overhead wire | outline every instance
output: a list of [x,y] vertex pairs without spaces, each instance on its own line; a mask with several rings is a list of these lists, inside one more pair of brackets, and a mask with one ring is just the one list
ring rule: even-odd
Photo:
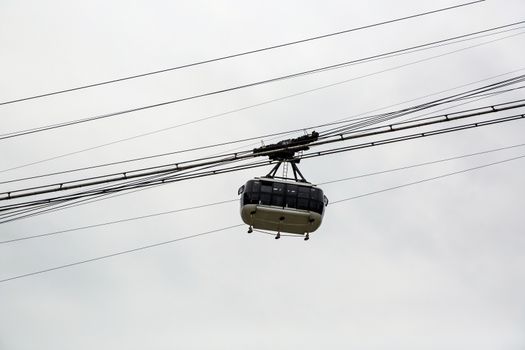
[[[430,94],[413,99],[407,100],[348,117],[338,119],[332,122],[310,126],[282,132],[279,132],[223,142],[202,146],[162,153],[153,155],[89,166],[43,174],[20,178],[0,181],[0,184],[5,184],[47,177],[100,168],[109,166],[150,159],[200,150],[202,150],[254,140],[258,140],[277,136],[286,135],[301,131],[313,130],[333,125],[341,124],[355,121],[376,120],[385,116],[393,116],[391,115],[401,116],[400,113],[428,106],[430,102],[423,104],[414,106],[391,112],[369,116],[363,116],[369,113],[378,111],[386,108],[393,107],[410,102],[440,94],[496,78],[524,70],[525,68],[520,69],[497,75]],[[364,124],[349,124],[353,127],[361,126]],[[479,89],[473,89],[463,93],[479,91]],[[236,151],[241,148],[231,149],[230,152]],[[490,84],[483,87],[483,88],[496,85]],[[506,92],[513,91],[513,89],[501,91]],[[445,99],[431,101],[434,102],[441,101]],[[506,82],[511,81],[507,78]],[[524,78],[524,75],[519,76]],[[119,173],[126,173],[124,171]],[[274,140],[275,138],[269,139]]]
[[379,114],[368,119],[347,125],[349,126],[339,126],[323,131],[323,136],[330,136],[347,130],[352,131],[358,128],[365,127],[380,123],[412,113],[444,104],[474,97],[477,97],[481,94],[505,87],[525,81],[525,75],[523,74],[514,77],[493,83],[473,89],[459,93],[423,103],[418,105],[408,107],[397,111]]
[[11,100],[0,102],[0,106],[25,101],[86,89],[149,76],[182,69],[206,64],[262,52],[309,42],[371,28],[415,18],[459,8],[475,4],[486,1],[484,0],[479,0],[446,7],[388,20],[366,25],[329,33],[283,43],[237,53],[177,66],[143,73],[104,81],[96,83],[88,84],[66,89],[58,90]]
[[525,158],[525,155],[521,155],[519,156],[513,157],[473,167],[436,176],[402,184],[375,191],[369,192],[359,195],[344,198],[337,200],[331,202],[330,205],[335,205],[344,202],[360,198],[398,189],[419,184],[436,180],[468,172],[485,168],[492,166],[501,164]]
[[[0,184],[5,184],[35,179],[57,175],[67,174],[80,171],[89,170],[132,162],[140,161],[172,155],[185,153],[230,145],[247,142],[248,141],[259,140],[272,137],[288,135],[310,129],[332,125],[331,122],[314,126],[310,126],[306,128],[300,128],[286,131],[267,134],[234,140],[232,141],[226,141],[208,145],[195,147],[158,154],[119,161],[100,164],[92,166],[83,167],[50,173],[9,180],[0,181]],[[359,119],[363,119],[367,117],[357,118]]]
[[[48,202],[36,201],[32,204],[28,203],[29,208],[25,208],[24,212],[12,214],[14,211],[10,211],[6,213],[0,213],[0,224],[22,219],[28,218],[61,210],[101,201],[134,193],[163,185],[162,181],[158,184],[143,188],[138,188],[122,193],[104,192],[105,189],[115,189],[115,185],[111,185],[99,186],[91,191],[103,190],[99,194],[95,194],[89,198],[89,193],[79,192],[73,194],[74,199],[70,197],[64,198],[58,198],[58,201],[52,202]],[[173,176],[186,176],[197,171],[211,168],[215,165],[212,165],[183,171]],[[145,179],[137,179],[126,183],[128,185],[138,184]],[[159,177],[166,176],[166,174],[157,174],[146,179],[147,180],[158,179]],[[249,165],[258,166],[270,163],[267,161],[259,161],[254,164],[247,164]]]
[[[469,100],[440,109],[434,111],[419,115],[403,120],[404,121],[409,121],[414,119],[418,119],[439,112],[441,112],[452,109],[483,100],[488,98],[497,96],[502,94],[519,90],[524,89],[525,85],[519,87],[482,94],[476,95],[480,98],[469,97]],[[380,115],[374,115],[367,117],[351,118],[345,119],[346,121],[363,120],[372,120],[372,118]],[[308,130],[316,130],[320,127],[329,126],[326,124],[314,127],[308,127],[300,130],[305,132]],[[348,130],[358,130],[362,127],[359,123],[355,123],[355,125]],[[229,150],[228,152],[232,152],[240,149],[244,149],[244,147],[237,147]],[[279,138],[273,137],[266,140],[266,142],[270,141],[274,141]],[[393,119],[400,118],[401,115],[397,116],[394,116],[385,121],[388,121]],[[334,125],[342,123],[341,121],[337,121],[329,124]],[[380,121],[369,124],[371,125],[380,124],[384,121]],[[249,146],[256,146],[260,143],[253,143]],[[367,113],[362,113],[353,116],[356,117]],[[375,109],[374,111],[380,110],[385,108]],[[463,100],[463,98],[457,100],[459,101]],[[397,103],[396,105],[403,104],[401,103]],[[416,113],[417,111],[412,112]],[[380,114],[385,115],[387,114]]]
[[[282,97],[268,100],[263,102],[248,106],[228,111],[202,118],[193,121],[159,129],[150,132],[144,133],[98,145],[62,154],[23,164],[13,167],[0,170],[0,173],[11,171],[46,162],[66,157],[109,146],[162,132],[190,124],[203,121],[256,107],[293,97],[335,86],[379,74],[402,68],[427,61],[470,49],[495,42],[513,37],[519,35],[525,34],[525,31],[517,34],[489,41],[441,54],[421,59],[408,63],[392,67],[345,80],[315,88],[296,93]],[[516,70],[520,72],[524,68]]]
[[[50,211],[41,207],[49,206],[58,204],[56,203],[51,203],[51,200],[47,199],[46,200],[42,200],[31,203],[31,208],[26,210],[25,209],[19,210],[19,206],[10,207],[9,212],[1,215],[2,220],[0,223],[3,223],[12,221],[9,217],[16,217],[16,219],[34,216],[34,212],[43,213]],[[475,89],[479,94],[479,91],[488,91],[493,88],[503,86],[503,84],[509,84],[513,81],[515,82],[519,77],[508,79],[502,82],[495,83],[481,88]],[[79,198],[74,196],[62,197],[62,198],[56,199],[60,202],[73,200]],[[465,96],[466,92],[454,95],[457,99],[458,96]],[[83,196],[88,196],[92,194],[89,192],[84,192]],[[22,215],[28,212],[33,212],[28,215]],[[259,164],[265,165],[269,163],[264,162]],[[235,167],[232,169],[239,169],[243,167]],[[216,174],[213,171],[207,174]],[[127,177],[124,173],[124,179]],[[102,194],[106,193],[103,190]],[[115,190],[114,187],[111,191]],[[441,100],[447,100],[446,98]],[[448,100],[451,99],[449,96]],[[489,108],[487,107],[481,107],[484,108]],[[495,111],[494,107],[492,107]],[[203,174],[199,175],[199,177]]]
[[[71,228],[34,235],[8,239],[0,241],[0,244],[12,243],[31,239],[47,237],[88,229],[116,224],[167,215],[187,211],[205,208],[213,206],[238,202],[238,198],[225,200],[182,208],[131,217],[83,226]],[[525,143],[501,147],[465,154],[407,165],[363,174],[315,183],[316,186],[321,186],[374,176],[427,166],[457,160],[518,148],[525,146]]]
[[[63,207],[44,209],[36,213],[31,213],[20,217],[19,214],[11,215],[13,209],[17,210],[21,208],[27,208],[30,212],[34,206],[44,205],[48,207],[58,204],[64,203],[63,206],[67,208],[71,207],[68,203],[73,200],[83,200],[87,201],[92,198],[96,198],[93,202],[105,199],[107,198],[98,198],[113,195],[111,198],[121,195],[125,195],[135,192],[139,190],[143,190],[169,183],[215,175],[254,168],[264,166],[272,162],[266,161],[259,161],[240,166],[226,167],[219,170],[215,170],[196,172],[193,176],[191,173],[183,175],[179,174],[168,176],[165,174],[158,174],[153,176],[146,180],[142,179],[135,180],[132,184],[120,185],[110,185],[103,189],[94,189],[69,195],[65,195],[43,200],[37,200],[15,204],[8,209],[4,206],[2,210],[4,213],[0,214],[0,224],[6,223],[45,213],[63,209]],[[72,205],[77,207],[77,204]],[[120,193],[124,191],[128,192]]]
[[[137,185],[146,180],[151,181],[173,173],[173,171],[165,174],[155,174],[145,179],[141,178],[118,184],[117,187],[113,184],[100,186],[89,191],[79,192],[66,196],[61,196],[47,200],[37,200],[18,207],[22,208],[23,212],[11,211],[11,210],[6,213],[0,213],[0,224],[14,221],[52,212],[95,202],[141,191],[151,188],[139,188],[123,193],[118,193],[118,188],[124,184],[127,186]],[[190,174],[199,170],[201,171],[213,167],[213,164],[208,166],[186,170],[176,174],[172,178],[179,176]],[[153,187],[162,186],[162,178],[159,184],[151,186]],[[92,191],[97,191],[97,193],[91,195]],[[236,162],[236,159],[231,162]]]
[[[512,37],[519,35],[525,34],[525,31],[517,34],[502,38],[463,48],[442,54],[422,59],[398,66],[392,67],[387,69],[364,75],[358,77],[354,79],[351,79],[337,83],[332,84],[328,85],[331,86],[357,79],[362,78],[381,73],[404,67],[414,64],[423,62],[427,61],[431,59],[442,57],[448,55],[458,52],[473,48],[483,45]],[[370,118],[366,118],[366,122],[370,122],[369,124],[365,124],[361,125],[358,124],[352,125],[351,129],[354,130],[367,125],[371,125],[382,122],[378,119],[374,121],[373,117],[381,117],[387,114],[381,114],[379,115],[371,116]],[[346,117],[344,118],[335,120],[333,123],[336,124],[340,121],[348,120],[353,117]],[[471,85],[472,84],[467,84],[463,86]],[[449,89],[445,91],[453,90],[454,89]],[[434,94],[430,94],[429,96],[436,95]],[[362,115],[361,113],[356,116]],[[521,69],[515,71],[521,71]],[[483,81],[489,79],[484,79]],[[420,98],[416,98],[416,100]]]
[[239,227],[245,224],[238,224],[220,228],[182,237],[177,238],[165,241],[147,245],[135,248],[113,253],[68,264],[58,266],[25,274],[11,277],[0,280],[0,283],[2,283],[22,278],[53,271],[66,268],[80,265],[106,259],[113,257],[140,251],[173,243],[203,236]]
[[[121,181],[151,175],[174,171],[186,170],[196,166],[211,165],[216,165],[223,162],[228,162],[233,159],[248,158],[253,156],[251,154],[252,150],[247,150],[228,154],[203,157],[195,159],[145,168],[123,171],[76,180],[57,183],[41,186],[37,186],[0,193],[0,200],[16,198],[28,193],[32,195],[47,193],[51,191],[63,191],[75,188],[95,185],[104,183]],[[525,79],[525,75],[516,77],[464,92],[447,97],[404,109],[399,112],[393,112],[385,114],[390,118],[396,117],[431,107],[469,97],[476,96],[476,93],[489,91],[502,86],[507,86]],[[486,106],[455,113],[454,114],[478,111],[478,115],[516,108],[523,107],[523,104],[511,105],[522,101],[518,100],[503,104]],[[324,139],[345,133],[354,130],[347,127],[338,127],[327,131],[323,131],[320,135],[320,139]],[[387,120],[387,117],[382,117],[381,121]],[[366,130],[361,130],[361,136]],[[482,111],[485,109],[490,109],[487,111]]]
[[[157,243],[142,246],[96,257],[75,262],[44,269],[0,279],[0,283],[4,283],[10,281],[23,278],[54,271],[84,264],[126,254],[132,253],[164,245],[174,243],[178,241],[185,240],[215,233],[244,226],[246,224],[239,224],[224,227],[214,230],[207,231],[192,235],[181,237],[174,239]],[[436,176],[380,190],[366,193],[356,196],[344,198],[331,203],[330,206],[353,200],[394,190],[427,182],[433,181],[444,178],[497,165],[525,158],[525,154],[520,156],[514,157],[473,167]]]
[[[179,163],[166,169],[150,171],[133,175],[126,175],[125,173],[123,178],[115,178],[115,174],[109,174],[107,179],[92,181],[94,178],[87,178],[70,182],[66,182],[15,190],[3,193],[4,197],[0,199],[9,200],[22,197],[59,191],[63,191],[81,187],[106,183],[159,174],[168,174],[184,170],[192,169],[197,167],[218,165],[222,163],[252,158],[256,155],[245,153],[226,154],[226,158],[219,159],[216,161],[208,161],[184,167],[178,165],[196,161],[194,160]],[[311,146],[315,146],[352,139],[403,130],[416,127],[424,126],[492,113],[523,107],[525,103],[517,104],[514,103],[523,102],[518,100],[513,102],[452,113],[444,116],[420,119],[418,124],[403,122],[391,125],[387,128],[381,127],[372,128],[367,130],[361,130],[358,134],[343,136],[349,133],[346,131],[336,135],[338,137],[333,140],[319,141],[311,144]],[[216,169],[206,173],[211,174],[217,173]],[[520,118],[520,114],[510,117],[513,118]],[[106,192],[116,190],[111,188],[103,191]],[[39,201],[50,202],[50,198]],[[2,206],[0,210],[6,210],[6,206]],[[206,160],[210,158],[201,158],[197,160]],[[161,179],[166,182],[167,177]],[[17,207],[7,206],[12,209]],[[483,121],[477,124],[483,125]],[[428,135],[434,131],[425,133]],[[502,118],[506,120],[509,118]],[[268,164],[264,162],[261,164]],[[88,190],[87,194],[90,195]]]
[[[321,67],[262,80],[207,92],[184,97],[144,106],[137,107],[110,113],[63,122],[34,128],[16,131],[0,135],[0,140],[8,139],[41,132],[85,123],[109,118],[173,104],[216,95],[239,90],[295,78],[350,66],[363,63],[380,58],[385,58],[402,53],[409,53],[415,50],[461,39],[501,29],[519,25],[525,23],[525,21],[521,21],[510,24],[504,25],[470,33],[417,45],[370,56]],[[516,27],[514,30],[521,29]]]
[[331,180],[316,183],[316,186],[321,186],[363,178],[395,172],[405,170],[431,165],[447,162],[455,160],[463,159],[476,156],[488,154],[516,148],[524,147],[525,143],[520,143],[522,144],[518,144],[507,146],[471,153],[429,161],[383,170],[371,172],[363,174]]
[[35,235],[22,237],[0,241],[0,244],[12,243],[32,239],[53,236],[60,234],[100,227],[105,226],[121,223],[139,220],[177,213],[214,206],[236,202],[238,202],[238,199],[234,199],[230,200],[227,200],[210,203],[172,210],[160,212],[144,215],[110,221],[73,228],[62,230],[50,232],[42,234]]
[[[462,96],[453,100],[445,101],[433,104],[429,103],[429,104],[418,106],[410,109],[400,110],[394,112],[381,114],[374,116],[370,119],[352,123],[345,127],[335,128],[328,134],[336,134],[345,131],[351,132],[375,125],[381,125],[386,122],[389,122],[393,120],[429,109],[443,105],[450,104],[449,106],[439,109],[434,110],[405,119],[401,119],[404,123],[413,120],[423,118],[430,115],[442,112],[486,99],[492,97],[525,88],[525,86],[521,86],[516,88],[495,91],[487,93],[477,93],[470,96]],[[460,103],[451,104],[455,102],[462,102]],[[484,108],[482,107],[478,107],[473,109]],[[324,137],[328,136],[326,133]]]
[[[398,119],[401,117],[444,104],[467,99],[467,101],[430,112],[415,117],[406,119],[399,123],[406,123],[413,120],[417,121],[424,120],[424,117],[475,102],[477,102],[488,97],[491,97],[495,95],[472,94],[468,96],[458,96],[456,99],[447,101],[446,100],[436,103],[431,103],[404,110],[393,112],[395,113],[387,113],[383,115],[379,115],[370,121],[359,122],[351,124],[346,127],[333,128],[328,132],[323,133],[322,138],[328,138],[334,135],[341,135],[362,130],[368,130],[362,128],[380,124],[379,129],[383,123],[388,122],[394,119]],[[483,109],[487,106],[460,111],[463,113]],[[497,91],[492,94],[504,93],[509,91],[503,91],[499,92]],[[523,100],[513,101],[514,102],[520,102]],[[468,100],[473,98],[473,100]]]
[[[424,137],[432,136],[484,126],[507,122],[525,118],[524,114],[520,114],[488,120],[441,129],[428,131],[386,139],[348,146],[301,154],[297,159],[306,159],[355,150],[370,147],[411,140]],[[206,171],[185,176],[166,176],[153,181],[143,181],[130,186],[122,186],[100,192],[94,191],[85,195],[113,193],[131,189],[142,188],[192,179],[226,173],[258,167],[266,165],[272,162],[267,161],[257,164],[253,164],[249,166],[238,166],[221,168],[210,171]],[[4,223],[16,220],[16,218],[2,221],[0,223]],[[19,208],[20,204],[16,204],[14,209]],[[30,205],[33,203],[22,203],[22,205]],[[66,196],[60,196],[56,198],[66,198]],[[8,206],[4,206],[2,210],[6,210]],[[369,135],[378,135],[374,132]],[[321,141],[326,144],[328,141]],[[438,120],[437,122],[443,122]]]
[[[172,155],[213,148],[256,140],[261,140],[265,139],[274,140],[279,136],[290,135],[299,132],[309,130],[313,130],[327,126],[345,123],[350,121],[370,119],[376,116],[358,117],[353,118],[347,118],[334,122],[322,124],[291,130],[269,134],[234,140],[235,141],[228,141],[202,146],[167,152],[124,160],[71,169],[13,179],[0,181],[0,185],[36,179],[58,175],[62,175],[77,172],[105,167],[133,162],[147,160]],[[505,91],[497,92],[483,97],[489,97],[495,94],[503,93],[516,90],[517,89],[510,89]],[[231,149],[227,152],[231,152],[244,148],[242,147],[234,149]],[[256,143],[250,144],[251,147],[260,143]],[[464,104],[453,106],[455,107],[460,106]],[[218,153],[217,155],[225,154],[223,153]],[[407,100],[401,103],[409,102]],[[438,111],[446,110],[446,108]],[[119,172],[120,174],[125,172]]]
[[[360,149],[366,147],[381,145],[393,142],[397,142],[405,140],[413,139],[416,137],[422,137],[434,134],[434,135],[446,132],[464,130],[465,126],[458,127],[441,130],[436,130],[432,133],[409,135],[406,137],[396,138],[361,144],[338,149],[334,153],[333,150],[327,150],[323,153],[324,155],[329,154],[338,153],[342,151],[353,150]],[[233,171],[241,169],[241,171],[243,167],[236,167],[223,170],[220,172],[215,171],[204,175],[205,176],[211,175],[215,175],[220,173]],[[168,182],[165,180],[170,180],[170,182],[184,180],[189,178],[177,179],[164,178],[160,183],[152,185],[154,186],[161,185]],[[268,164],[267,160],[253,164],[248,167],[244,166],[244,169],[255,167],[257,167]],[[301,158],[307,158],[319,156],[323,154],[316,152],[313,154],[306,154]],[[488,123],[481,124],[475,123],[467,127],[476,127],[486,125],[490,125],[494,121],[488,121]],[[139,183],[138,186],[139,190],[147,189],[148,187],[141,188],[145,184]],[[501,118],[499,119],[513,120],[513,117],[509,118]],[[197,174],[196,178],[203,176],[203,174]],[[104,192],[100,195],[104,196],[108,194]],[[523,115],[519,115],[520,119],[525,117]],[[124,193],[119,195],[124,195],[128,193]],[[97,199],[96,201],[101,199]]]
[[505,90],[501,90],[482,94],[476,96],[476,98],[465,101],[451,106],[436,110],[432,112],[428,112],[404,119],[402,120],[407,122],[416,119],[431,115],[431,114],[441,112],[455,108],[459,107],[486,99],[491,97],[495,97],[501,95],[505,93],[512,92],[520,90],[525,89],[525,85],[514,88],[510,88]]

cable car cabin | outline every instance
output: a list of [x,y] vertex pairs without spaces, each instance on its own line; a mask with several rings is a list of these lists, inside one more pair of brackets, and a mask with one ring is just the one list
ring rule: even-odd
[[247,224],[254,228],[279,232],[276,238],[280,237],[280,232],[286,232],[296,234],[306,234],[308,240],[308,233],[313,232],[320,227],[323,217],[324,209],[328,202],[321,189],[307,182],[286,181],[263,177],[250,180],[239,189],[242,220]]

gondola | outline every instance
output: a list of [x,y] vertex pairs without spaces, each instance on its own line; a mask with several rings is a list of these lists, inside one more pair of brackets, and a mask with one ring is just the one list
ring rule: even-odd
[[310,233],[315,231],[320,227],[328,200],[321,189],[309,183],[263,177],[250,180],[239,189],[242,221],[250,226],[249,230],[255,229],[277,231],[276,239],[280,237],[281,232],[304,235],[307,240]]
[[[269,174],[249,180],[237,190],[240,197],[240,211],[243,222],[250,226],[247,232],[251,233],[255,229],[277,232],[274,238],[279,239],[282,233],[288,233],[294,235],[303,235],[305,240],[309,240],[309,234],[315,231],[320,227],[328,201],[321,188],[306,181],[296,165],[300,160],[293,157],[297,149],[301,150],[308,149],[303,143],[312,142],[313,137],[317,140],[317,133],[312,136],[304,137],[296,139],[283,141],[275,145],[265,146],[254,150],[254,152],[269,156],[271,160],[277,160],[276,164]],[[278,169],[283,163],[286,168],[288,164],[292,167],[294,178],[280,177],[276,176]]]

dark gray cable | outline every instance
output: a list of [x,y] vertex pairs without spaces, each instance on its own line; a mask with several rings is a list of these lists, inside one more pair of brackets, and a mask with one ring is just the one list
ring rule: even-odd
[[478,0],[430,11],[380,22],[363,26],[335,32],[280,44],[270,46],[262,48],[224,56],[183,65],[139,74],[105,81],[51,92],[8,101],[0,102],[0,106],[45,97],[71,92],[114,83],[129,80],[153,75],[182,69],[233,58],[262,52],[275,49],[335,36],[361,30],[405,20],[454,9],[482,2],[486,0]]

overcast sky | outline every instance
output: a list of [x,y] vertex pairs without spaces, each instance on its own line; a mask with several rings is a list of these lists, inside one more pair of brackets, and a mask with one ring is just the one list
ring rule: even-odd
[[[0,349],[322,349],[525,349],[525,231],[523,223],[525,159],[445,178],[328,206],[322,227],[307,241],[285,237],[278,241],[265,234],[247,234],[245,226],[109,259],[0,283]],[[0,102],[161,69],[342,30],[454,5],[460,1],[186,1],[0,1]],[[436,98],[522,74],[524,67],[525,28],[491,37],[138,112],[76,126],[0,141],[0,181],[132,158],[310,126],[378,110],[389,111],[431,99],[389,106],[499,75],[508,74],[432,97]],[[0,134],[148,105],[355,59],[524,20],[524,0],[487,1],[462,8],[299,45],[129,81],[66,94],[0,106]],[[6,278],[242,223],[237,202],[180,213],[0,245],[0,280]],[[0,225],[0,240],[22,237],[237,198],[237,188],[249,179],[269,172],[267,167],[163,186],[61,211]],[[301,172],[314,184],[424,162],[525,143],[525,121],[518,121],[302,161]],[[503,151],[322,186],[327,196],[334,201],[525,154],[525,146]],[[347,80],[342,84],[148,136],[16,169],[12,168],[215,115]],[[231,146],[54,178],[58,181],[189,159],[231,150]],[[525,98],[520,90],[454,108],[459,110]],[[1,192],[48,182],[43,180],[0,185]]]

